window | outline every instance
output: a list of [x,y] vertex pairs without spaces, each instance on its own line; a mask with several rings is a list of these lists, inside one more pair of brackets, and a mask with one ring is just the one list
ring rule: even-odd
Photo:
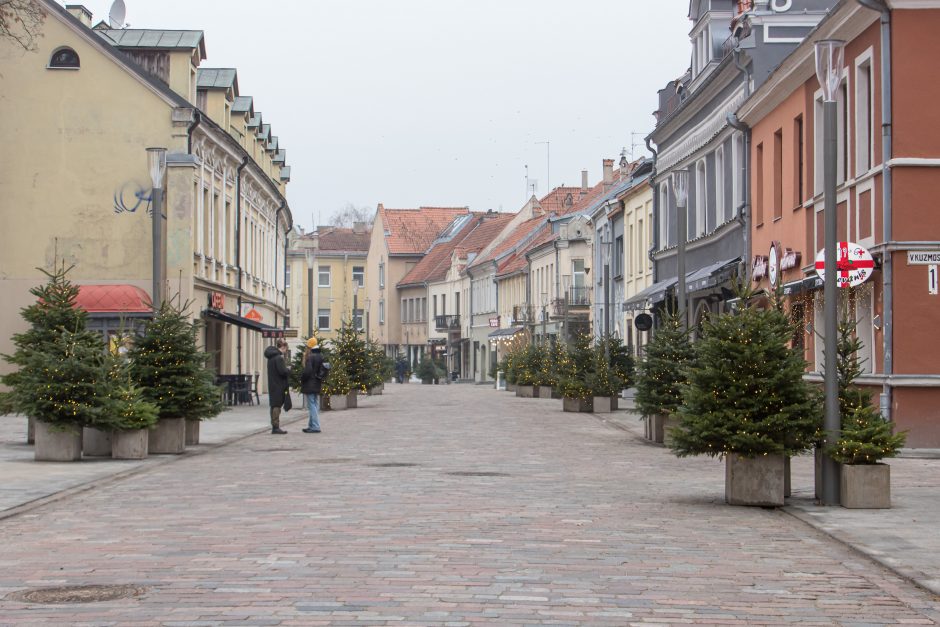
[[696,237],[703,236],[706,232],[707,196],[706,169],[705,161],[701,160],[696,164],[695,199],[696,222],[694,232]]
[[401,322],[404,323],[408,322],[407,311],[407,299],[401,299],[401,312],[400,314]]
[[856,67],[856,92],[855,96],[856,114],[855,136],[856,140],[856,175],[865,174],[871,167],[873,161],[872,157],[873,147],[872,142],[873,130],[872,107],[872,82],[871,59],[867,58]]
[[354,266],[352,269],[352,278],[353,282],[360,287],[364,287],[364,267],[360,266]]
[[[622,235],[616,237],[614,242],[613,261],[614,270],[613,273],[614,276],[623,276],[623,266],[624,240]],[[633,227],[631,224],[630,229],[632,234]]]
[[724,146],[719,146],[715,154],[715,219],[716,225],[719,221],[723,222],[730,219],[725,206],[725,157]]
[[291,266],[288,262],[285,267],[285,272],[286,276],[285,281],[286,282],[285,289],[289,289],[291,284]]
[[794,119],[794,163],[795,175],[793,178],[795,186],[794,191],[795,201],[794,208],[800,208],[803,202],[804,188],[804,149],[803,126],[803,117],[801,115]]
[[669,231],[669,205],[668,182],[660,183],[659,192],[660,201],[659,206],[659,249],[664,249],[668,247],[669,243],[669,239],[668,235]]
[[378,268],[379,274],[379,288],[381,289],[385,287],[385,263],[380,263]]
[[331,270],[330,266],[320,266],[318,272],[318,287],[322,288],[331,286]]
[[363,322],[363,309],[355,309],[353,312],[353,324],[355,329],[359,331],[364,331]]
[[814,108],[814,181],[813,189],[815,197],[824,193],[824,130],[825,126],[824,117],[824,108],[822,98],[820,95],[815,101]]
[[432,298],[432,303],[433,315],[436,319],[438,313],[437,304],[437,295],[433,295]]
[[330,309],[318,309],[318,320],[317,325],[319,330],[325,331],[329,331],[331,329],[330,322]]
[[379,322],[380,326],[385,324],[385,300],[380,300],[378,306]]
[[848,130],[849,119],[848,112],[848,90],[846,82],[844,80],[837,93],[838,123],[838,167],[837,184],[841,185],[847,180],[849,171]]
[[782,218],[783,204],[783,133],[782,129],[778,129],[774,134],[773,173],[773,216],[774,220]]
[[755,225],[759,226],[763,224],[763,213],[764,199],[763,195],[764,187],[763,154],[764,150],[763,143],[756,145],[755,154],[755,163],[754,167],[755,177],[754,203],[755,217]]
[[77,53],[72,48],[64,47],[55,51],[51,56],[48,67],[50,69],[80,69],[80,59]]

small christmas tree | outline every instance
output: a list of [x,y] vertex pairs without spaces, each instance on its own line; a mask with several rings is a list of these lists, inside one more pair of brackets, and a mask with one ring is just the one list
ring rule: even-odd
[[119,357],[108,354],[104,367],[106,372],[103,396],[98,397],[101,407],[101,416],[96,428],[113,430],[126,430],[149,429],[155,425],[159,416],[159,408],[154,404],[144,400],[143,390],[132,382],[128,361]]
[[636,374],[636,407],[644,416],[671,415],[677,411],[682,402],[682,386],[687,380],[686,369],[693,361],[694,355],[687,331],[678,315],[668,314],[662,318],[661,323],[644,349],[644,354]]
[[131,378],[135,384],[143,389],[143,398],[159,407],[159,418],[185,418],[193,420],[201,420],[213,417],[222,411],[221,390],[214,382],[214,375],[206,366],[209,356],[197,349],[198,324],[187,319],[182,311],[167,300],[145,326],[143,335],[138,337],[129,353]]
[[578,334],[573,337],[567,346],[565,354],[560,363],[557,370],[562,395],[568,398],[585,400],[593,397],[593,391],[589,382],[594,377],[595,362],[591,336],[584,334]]
[[844,318],[839,325],[839,336],[837,346],[837,367],[839,378],[839,404],[841,420],[841,435],[834,445],[826,447],[827,454],[837,462],[845,464],[874,464],[883,459],[895,456],[906,440],[906,433],[893,434],[891,423],[886,421],[872,403],[873,393],[869,390],[853,384],[862,372],[862,362],[857,355],[863,344],[855,334],[855,322]]
[[47,282],[30,290],[37,301],[21,310],[21,316],[31,325],[28,330],[12,337],[16,350],[13,355],[3,355],[4,359],[19,369],[0,378],[11,390],[4,394],[4,404],[7,409],[53,424],[73,427],[95,423],[100,413],[96,399],[104,356],[104,346],[100,335],[86,330],[87,312],[75,306],[79,288],[70,282],[67,275],[71,269],[62,265],[55,266],[52,272],[40,269],[48,278]]
[[602,339],[594,347],[593,364],[592,373],[586,381],[592,392],[592,396],[603,397],[614,397],[619,395],[623,387],[623,380],[611,363],[613,355],[608,354],[610,345]]
[[715,316],[705,320],[701,337],[695,345],[695,359],[688,369],[688,383],[683,389],[683,403],[679,409],[680,428],[673,431],[672,449],[679,456],[697,455],[722,456],[733,453],[747,458],[767,454],[795,455],[813,446],[820,419],[820,404],[813,388],[803,380],[806,365],[801,351],[789,346],[794,333],[793,326],[776,303],[768,310],[749,305],[746,292],[743,296],[745,305],[737,312]]
[[332,367],[336,367],[334,362],[342,362],[349,381],[350,388],[367,392],[369,385],[370,375],[369,371],[370,365],[367,344],[354,324],[352,320],[344,320],[338,332],[336,339],[332,341],[330,349],[331,355],[330,363]]

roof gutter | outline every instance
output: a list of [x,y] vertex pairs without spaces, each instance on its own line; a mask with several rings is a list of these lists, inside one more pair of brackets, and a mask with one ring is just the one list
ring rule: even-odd
[[[737,221],[743,226],[744,247],[745,249],[742,261],[743,271],[742,275],[746,275],[748,271],[748,265],[752,250],[752,243],[750,235],[750,207],[749,202],[750,186],[749,175],[751,170],[750,165],[750,152],[751,130],[749,126],[739,120],[735,113],[729,113],[726,119],[730,127],[742,133],[743,137],[743,160],[741,176],[743,181],[743,197],[741,205],[735,208]],[[731,181],[734,182],[734,176]]]

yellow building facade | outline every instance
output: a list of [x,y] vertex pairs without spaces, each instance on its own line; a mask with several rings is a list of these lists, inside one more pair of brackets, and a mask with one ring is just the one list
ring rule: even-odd
[[[204,322],[203,345],[212,357],[210,364],[219,374],[263,372],[262,348],[283,328],[285,313],[285,241],[293,221],[284,195],[290,174],[284,152],[250,99],[239,95],[236,70],[202,68],[207,53],[201,31],[92,30],[90,13],[82,7],[63,8],[55,2],[39,0],[48,15],[34,50],[24,50],[0,41],[0,69],[5,97],[0,101],[8,142],[0,168],[0,268],[0,288],[6,297],[0,307],[0,321],[7,332],[0,337],[0,352],[12,351],[10,335],[25,328],[18,310],[33,300],[27,290],[45,279],[37,268],[51,268],[56,262],[74,266],[69,279],[79,285],[128,285],[151,295],[154,257],[162,268],[164,296],[188,305],[188,314]],[[166,169],[160,184],[163,190],[161,245],[154,256],[151,183],[146,148],[166,147]],[[105,325],[120,325],[119,313]]]

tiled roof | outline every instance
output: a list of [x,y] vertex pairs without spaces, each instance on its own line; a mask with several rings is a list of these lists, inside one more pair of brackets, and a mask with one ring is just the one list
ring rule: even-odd
[[384,230],[384,234],[389,254],[422,255],[427,251],[441,232],[456,216],[471,213],[467,207],[452,208],[438,207],[422,207],[418,209],[391,209],[379,204],[378,211]]
[[197,88],[204,89],[227,89],[237,86],[237,71],[232,68],[197,68]]
[[484,255],[475,260],[471,265],[471,268],[476,267],[484,263],[499,260],[519,246],[522,242],[540,227],[547,223],[546,216],[536,216],[518,226],[497,246]]
[[539,201],[539,205],[543,211],[558,214],[566,210],[579,200],[582,189],[579,187],[557,187]]
[[453,238],[435,244],[415,267],[400,281],[399,286],[443,280],[446,276],[454,251],[458,251],[461,256],[479,251],[497,235],[513,218],[513,214],[495,214],[473,213],[473,218]]
[[319,250],[325,252],[360,252],[367,253],[370,247],[371,225],[365,230],[357,233],[353,228],[335,227],[320,228],[317,232],[319,241]]
[[535,233],[533,237],[511,255],[500,263],[496,271],[497,276],[501,276],[511,274],[522,270],[527,267],[528,263],[525,254],[540,245],[553,240],[557,237],[553,230],[546,225],[545,227]]

